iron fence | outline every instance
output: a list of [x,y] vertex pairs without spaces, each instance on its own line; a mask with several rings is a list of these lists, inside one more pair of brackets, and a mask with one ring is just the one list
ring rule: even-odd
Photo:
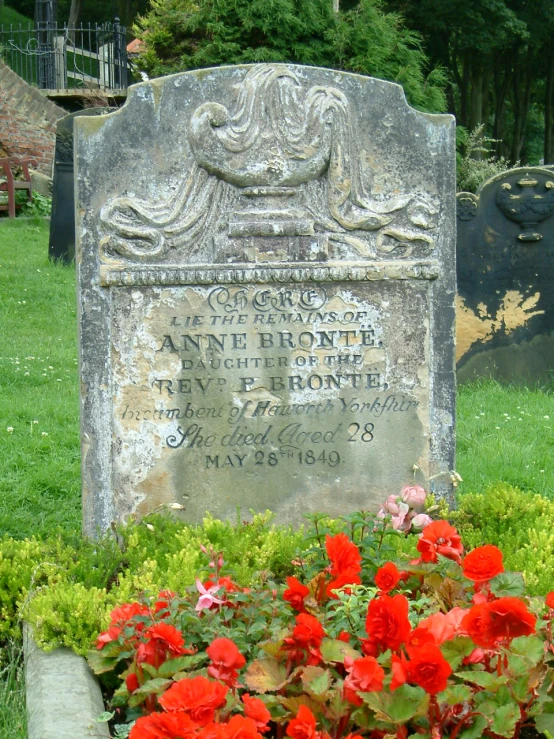
[[128,82],[128,67],[126,47],[126,28],[120,25],[117,20],[113,23],[79,25],[75,28],[40,23],[33,27],[0,26],[0,57],[8,66],[28,83],[41,89],[54,90],[70,90],[74,88],[94,88],[113,91],[126,89]]

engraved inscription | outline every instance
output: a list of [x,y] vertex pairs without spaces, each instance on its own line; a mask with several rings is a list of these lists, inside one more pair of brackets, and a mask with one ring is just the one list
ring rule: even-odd
[[[400,294],[396,283],[377,300],[330,282],[325,287],[304,285],[158,288],[156,298],[147,305],[140,290],[119,293],[122,317],[130,301],[139,317],[136,328],[126,330],[133,346],[119,342],[120,365],[115,368],[120,389],[116,404],[116,431],[123,442],[130,431],[149,443],[161,445],[164,464],[186,479],[189,468],[200,469],[213,484],[234,486],[228,475],[237,475],[242,499],[254,501],[260,492],[259,471],[265,469],[262,487],[273,491],[310,467],[325,485],[337,485],[341,480],[358,479],[362,466],[379,475],[392,442],[405,469],[418,462],[425,442],[420,432],[422,422],[421,393],[427,333],[425,326],[404,331],[391,317]],[[405,344],[419,346],[411,353],[422,358],[410,367],[400,355],[395,361],[396,345],[402,353]],[[422,300],[425,292],[416,288],[414,301]],[[206,507],[203,498],[186,504]]]

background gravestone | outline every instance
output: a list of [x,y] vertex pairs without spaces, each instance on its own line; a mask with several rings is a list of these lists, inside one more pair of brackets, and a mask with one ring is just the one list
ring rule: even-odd
[[554,175],[550,168],[518,168],[496,175],[483,185],[478,195],[463,193],[457,194],[457,270],[458,274],[457,339],[458,380],[464,381],[486,376],[529,384],[551,382],[554,369],[554,294],[551,275],[554,253]]
[[412,478],[416,464],[438,493],[449,496],[454,458],[454,123],[452,117],[426,115],[409,108],[399,85],[330,70],[282,65],[253,65],[187,72],[132,87],[126,106],[112,115],[75,121],[78,205],[77,271],[79,284],[84,528],[89,534],[133,513],[142,515],[164,505],[180,503],[188,520],[199,521],[207,510],[224,519],[237,511],[274,509],[279,520],[299,521],[304,512],[325,511],[333,515],[374,507]]
[[50,223],[49,257],[69,264],[75,259],[75,216],[73,147],[73,121],[78,116],[96,116],[111,112],[116,109],[103,107],[77,111],[61,118],[56,125],[56,135],[52,190],[52,211]]

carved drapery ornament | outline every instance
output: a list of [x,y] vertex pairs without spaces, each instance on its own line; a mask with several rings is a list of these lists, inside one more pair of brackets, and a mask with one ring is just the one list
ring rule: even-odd
[[[184,250],[190,259],[211,240],[216,261],[233,251],[231,240],[256,237],[312,237],[322,245],[319,258],[329,245],[340,244],[356,258],[371,259],[398,250],[399,257],[410,257],[414,241],[430,250],[434,244],[436,205],[429,196],[399,191],[387,196],[368,192],[368,172],[363,170],[355,131],[355,111],[342,91],[333,87],[313,86],[305,89],[295,71],[280,65],[253,65],[237,88],[237,98],[232,110],[217,102],[202,103],[192,114],[189,127],[189,142],[193,159],[184,163],[185,173],[173,196],[159,203],[123,196],[108,202],[101,211],[102,249],[107,260],[120,259],[151,262],[173,250]],[[377,233],[372,240],[367,232]]]

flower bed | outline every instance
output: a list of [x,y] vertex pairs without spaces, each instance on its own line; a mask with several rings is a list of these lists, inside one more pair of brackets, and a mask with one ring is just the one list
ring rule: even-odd
[[[554,592],[543,598],[527,598],[522,575],[504,571],[502,552],[493,545],[480,546],[465,555],[458,531],[446,521],[421,519],[425,493],[414,486],[387,501],[376,520],[361,514],[349,518],[350,534],[316,532],[312,548],[296,561],[297,575],[286,577],[286,586],[267,578],[252,588],[239,587],[225,571],[225,553],[206,549],[211,576],[180,595],[165,590],[154,597],[144,596],[113,609],[109,628],[98,636],[97,649],[89,655],[89,663],[110,690],[115,736],[142,739],[262,739],[263,735],[296,739],[384,739],[389,736],[476,739],[481,736],[516,737],[532,721],[539,730],[554,731],[552,620],[554,616]],[[383,542],[387,536],[402,536],[415,524],[425,525],[406,561],[382,561]]]

